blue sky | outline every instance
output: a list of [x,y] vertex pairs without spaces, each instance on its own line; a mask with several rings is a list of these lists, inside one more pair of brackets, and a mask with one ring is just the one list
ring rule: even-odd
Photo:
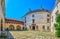
[[27,13],[29,8],[31,8],[31,10],[41,9],[40,8],[42,4],[42,7],[45,9],[52,10],[54,6],[55,2],[55,0],[5,0],[6,13],[5,11],[6,14],[5,15],[6,18],[10,18],[20,20],[22,16],[23,16]]

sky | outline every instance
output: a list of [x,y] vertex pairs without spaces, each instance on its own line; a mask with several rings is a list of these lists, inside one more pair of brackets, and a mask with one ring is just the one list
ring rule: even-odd
[[5,10],[6,8],[5,13],[5,18],[15,19],[19,20],[23,19],[21,17],[23,16],[28,12],[29,8],[32,10],[40,9],[42,5],[43,8],[51,11],[53,8],[55,4],[55,0],[5,0]]

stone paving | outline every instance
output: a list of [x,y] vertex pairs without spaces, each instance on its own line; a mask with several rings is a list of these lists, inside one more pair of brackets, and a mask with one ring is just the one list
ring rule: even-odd
[[54,34],[47,32],[49,33],[45,32],[35,31],[9,31],[9,33],[8,38],[13,39],[60,39],[60,38],[55,37]]

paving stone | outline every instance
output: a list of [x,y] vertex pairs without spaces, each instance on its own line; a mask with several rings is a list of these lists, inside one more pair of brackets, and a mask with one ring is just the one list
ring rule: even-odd
[[60,39],[60,38],[56,38],[53,34],[46,32],[48,33],[44,32],[34,31],[9,31],[11,32],[7,32],[9,33],[7,34],[9,38],[20,39]]

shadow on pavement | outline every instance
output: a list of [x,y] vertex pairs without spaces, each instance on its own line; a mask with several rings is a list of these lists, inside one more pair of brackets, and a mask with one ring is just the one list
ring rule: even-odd
[[[1,35],[0,35],[0,39],[14,39],[14,37],[12,35],[9,31],[0,31],[0,33]],[[2,37],[2,36],[4,36]],[[4,38],[3,38],[4,37]]]
[[14,38],[10,32],[8,31],[6,31],[7,39],[14,39]]

